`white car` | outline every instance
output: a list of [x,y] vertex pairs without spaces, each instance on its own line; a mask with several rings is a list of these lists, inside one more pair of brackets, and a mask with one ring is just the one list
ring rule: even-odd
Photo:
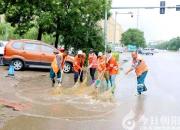
[[4,51],[5,45],[6,45],[8,41],[0,41],[0,56],[3,56],[4,55]]

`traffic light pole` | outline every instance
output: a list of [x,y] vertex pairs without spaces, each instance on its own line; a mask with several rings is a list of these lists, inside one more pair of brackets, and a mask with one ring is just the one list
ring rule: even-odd
[[[158,6],[152,6],[148,7],[111,7],[111,9],[160,9],[162,7]],[[173,9],[177,7],[175,6],[167,6],[164,8],[169,9]]]
[[[159,9],[163,7],[158,6],[146,6],[144,7],[111,7],[111,9]],[[105,51],[106,52],[108,39],[107,38],[107,7],[105,9],[105,13],[104,28],[104,37]],[[176,9],[177,11],[177,7],[179,7],[178,9],[180,10],[180,7],[180,6],[179,6],[166,6],[162,8],[169,9]],[[107,5],[107,0],[105,0],[106,4]]]

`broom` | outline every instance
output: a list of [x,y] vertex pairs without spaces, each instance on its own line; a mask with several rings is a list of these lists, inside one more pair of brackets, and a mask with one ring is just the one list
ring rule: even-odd
[[91,86],[92,87],[96,88],[100,86],[101,81],[105,72],[104,70],[98,77],[96,80]]
[[83,71],[84,70],[81,70],[79,76],[78,75],[78,80],[77,81],[73,87],[74,88],[76,88],[80,86],[80,82],[79,84],[80,80],[80,78]]
[[99,90],[98,90],[101,84],[102,79],[104,75],[105,71],[103,71],[98,77],[98,79],[89,87],[93,88],[93,92],[92,90],[91,95],[95,96],[96,98],[99,94]]

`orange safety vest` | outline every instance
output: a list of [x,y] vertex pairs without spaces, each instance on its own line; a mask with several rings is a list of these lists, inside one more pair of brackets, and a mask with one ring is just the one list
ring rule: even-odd
[[98,66],[97,67],[98,72],[101,73],[104,71],[106,71],[106,60],[105,56],[101,56],[103,57],[99,57],[97,61]]
[[51,66],[55,74],[56,73],[57,74],[60,69],[57,62],[57,58],[56,57],[59,56],[60,58],[60,63],[62,68],[64,68],[64,66],[65,58],[63,58],[63,54],[57,54],[55,57],[52,63],[51,62]]
[[79,56],[77,54],[74,59],[73,66],[73,68],[75,72],[79,72],[80,69],[84,66],[85,60],[85,56],[84,54],[82,58],[77,57]]
[[90,65],[92,65],[91,68],[97,68],[97,58],[96,54],[92,53],[93,54],[89,54],[88,59],[89,66]]
[[133,61],[133,64],[135,64],[135,62],[141,61],[139,65],[135,68],[135,70],[137,77],[139,76],[146,71],[148,71],[148,68],[144,60],[143,61],[143,57],[142,59],[139,55],[136,60]]
[[109,72],[110,75],[118,74],[118,64],[115,58],[112,56],[108,62],[107,64],[107,68]]

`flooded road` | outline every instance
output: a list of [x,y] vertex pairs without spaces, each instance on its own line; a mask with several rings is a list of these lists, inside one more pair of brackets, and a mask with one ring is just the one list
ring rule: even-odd
[[[140,96],[135,96],[136,90],[136,78],[134,72],[127,76],[124,76],[124,71],[122,71],[118,76],[116,82],[117,86],[115,94],[115,100],[113,102],[97,100],[88,95],[79,95],[75,94],[69,95],[65,94],[59,95],[53,95],[52,93],[51,82],[49,81],[48,72],[25,71],[16,73],[17,77],[16,79],[9,79],[7,84],[7,78],[1,79],[1,86],[0,97],[21,102],[30,104],[30,108],[22,111],[12,111],[6,108],[0,109],[0,111],[5,111],[6,117],[0,119],[0,124],[3,124],[0,129],[1,130],[74,130],[154,130],[158,129],[165,130],[179,130],[180,124],[180,114],[179,110],[180,106],[179,101],[179,95],[178,91],[180,86],[180,82],[179,77],[180,71],[179,67],[180,63],[180,54],[176,53],[160,53],[153,56],[144,56],[145,59],[149,66],[149,71],[146,82],[148,88],[147,92]],[[63,85],[66,90],[73,86],[73,75],[69,74],[64,76],[64,83]],[[2,66],[1,71],[3,71],[1,78],[7,73]],[[124,70],[130,65],[130,62],[123,65]],[[130,58],[129,54],[124,57]],[[172,69],[167,69],[169,65]],[[3,119],[7,121],[4,124]],[[13,118],[10,118],[12,114]]]

